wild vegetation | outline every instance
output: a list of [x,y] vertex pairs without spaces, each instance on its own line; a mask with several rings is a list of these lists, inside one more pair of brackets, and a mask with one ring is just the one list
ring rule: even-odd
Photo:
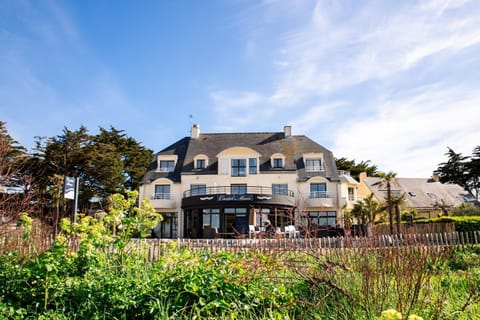
[[[288,250],[265,248],[230,252],[222,249],[214,251],[203,248],[179,248],[174,241],[164,245],[158,258],[150,262],[145,251],[132,246],[131,237],[145,235],[158,218],[147,202],[139,209],[132,205],[137,194],[133,193],[128,198],[120,195],[110,198],[112,209],[97,217],[81,216],[74,224],[68,219],[61,220],[62,230],[51,249],[38,255],[22,256],[13,251],[0,256],[0,318],[13,319],[401,319],[400,314],[409,319],[474,319],[480,312],[480,246],[450,247],[428,247],[378,248],[368,247],[338,250],[334,249],[318,251],[314,249]],[[21,215],[20,222],[28,239],[32,222],[28,215]],[[78,250],[72,251],[69,246],[72,241],[79,242]]]

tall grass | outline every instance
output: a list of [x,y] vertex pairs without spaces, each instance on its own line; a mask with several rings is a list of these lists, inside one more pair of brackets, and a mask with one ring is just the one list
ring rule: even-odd
[[480,246],[450,247],[413,247],[385,248],[365,247],[354,249],[305,249],[293,251],[270,248],[266,250],[258,249],[231,251],[182,248],[164,244],[154,262],[149,260],[147,246],[142,251],[124,246],[119,248],[84,240],[77,252],[70,252],[67,240],[60,237],[52,248],[37,256],[23,257],[15,253],[0,255],[0,319],[360,319],[377,319],[384,310],[394,308],[406,316],[414,314],[430,319],[475,319],[480,312]]

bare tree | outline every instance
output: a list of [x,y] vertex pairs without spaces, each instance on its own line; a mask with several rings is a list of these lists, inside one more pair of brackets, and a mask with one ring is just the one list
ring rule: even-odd
[[16,222],[21,212],[30,212],[34,206],[31,193],[32,177],[25,173],[24,166],[25,161],[28,156],[24,147],[20,146],[17,141],[12,138],[8,133],[5,123],[0,121],[0,234],[6,232],[10,224]]

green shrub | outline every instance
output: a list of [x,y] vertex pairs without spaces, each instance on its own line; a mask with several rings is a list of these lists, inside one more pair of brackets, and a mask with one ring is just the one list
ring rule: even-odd
[[455,223],[455,227],[456,231],[461,232],[465,232],[480,231],[480,216],[444,216],[437,218],[427,218],[419,219],[415,220],[415,223],[428,223],[447,222],[451,222]]

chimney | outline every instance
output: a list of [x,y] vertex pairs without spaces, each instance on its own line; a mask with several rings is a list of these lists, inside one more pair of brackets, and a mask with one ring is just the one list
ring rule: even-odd
[[432,175],[432,178],[433,182],[440,182],[440,178],[438,174],[434,172]]
[[291,135],[291,131],[292,127],[290,126],[284,126],[284,137],[287,138],[285,137],[290,137]]
[[359,182],[362,183],[367,177],[367,172],[361,172],[359,175]]
[[200,134],[200,129],[198,124],[194,124],[192,127],[191,132],[191,138],[194,139],[198,139]]

